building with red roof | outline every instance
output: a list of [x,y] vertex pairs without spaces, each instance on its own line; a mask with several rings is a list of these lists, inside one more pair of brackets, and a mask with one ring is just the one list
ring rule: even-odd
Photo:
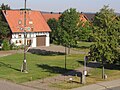
[[[46,22],[50,19],[54,19],[53,18],[57,20],[58,20],[62,13],[58,12],[60,13],[52,12],[41,12]],[[84,22],[88,21],[88,20],[87,16],[83,13],[80,13],[80,20]]]
[[24,27],[24,15],[25,10],[4,10],[2,11],[5,18],[7,22],[8,23],[12,33],[11,36],[11,43],[15,43],[13,44],[20,46],[18,45],[23,45],[24,43],[24,30],[25,30],[27,35],[26,38],[27,38],[26,43],[27,45],[31,45],[32,47],[41,46],[49,46],[49,34],[51,30],[50,29],[43,16],[40,11],[27,10],[26,13],[26,27]]

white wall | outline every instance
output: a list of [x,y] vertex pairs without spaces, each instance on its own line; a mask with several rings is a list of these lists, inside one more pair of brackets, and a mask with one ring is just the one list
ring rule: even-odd
[[47,33],[46,36],[46,46],[50,46],[50,42],[49,33]]
[[[36,36],[39,35],[46,35],[46,46],[49,46],[49,40],[50,42],[49,36],[49,32],[45,32],[44,34],[44,32],[42,33],[38,32],[40,33],[36,32],[38,33],[27,33],[27,38],[26,42],[27,44],[27,40],[32,40],[32,45],[30,46],[35,47],[36,47]],[[24,34],[22,33],[16,33],[12,34],[11,44],[12,43],[13,43],[18,46],[20,45],[24,45]],[[20,39],[22,42],[23,43],[19,43]],[[21,37],[18,36],[21,35]],[[17,40],[18,43],[16,43]]]

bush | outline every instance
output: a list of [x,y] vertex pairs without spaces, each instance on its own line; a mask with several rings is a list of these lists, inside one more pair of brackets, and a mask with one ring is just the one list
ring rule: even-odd
[[3,43],[2,50],[10,50],[10,46],[9,41],[5,39],[4,41],[3,39]]

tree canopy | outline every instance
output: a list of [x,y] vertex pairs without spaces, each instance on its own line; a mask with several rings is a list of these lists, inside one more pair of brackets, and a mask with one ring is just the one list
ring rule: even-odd
[[77,38],[77,34],[78,26],[80,20],[79,17],[80,19],[79,13],[75,10],[77,9],[69,8],[71,9],[67,9],[66,12],[65,10],[59,19],[58,24],[59,22],[59,28],[58,28],[60,32],[61,30],[61,44],[65,45],[70,47],[76,44],[77,43],[77,39],[75,38]]
[[76,34],[78,34],[78,38],[80,38],[77,40],[82,41],[93,41],[93,39],[91,35],[93,28],[91,24],[89,24],[91,23],[87,21],[85,22],[81,22],[81,25],[80,23],[78,30],[79,28],[79,32]]
[[94,27],[93,33],[93,37],[95,38],[96,43],[91,46],[90,49],[90,54],[91,60],[96,60],[100,62],[102,62],[102,64],[107,63],[105,62],[109,63],[113,63],[119,60],[118,58],[120,54],[119,55],[118,49],[119,45],[118,43],[118,39],[120,36],[119,37],[120,24],[120,20],[116,19],[118,18],[115,14],[113,9],[109,9],[109,7],[108,6],[104,6],[100,11],[101,12],[96,13],[93,23]]
[[10,33],[10,30],[9,26],[4,17],[1,10],[5,10],[10,9],[10,6],[2,4],[1,6],[0,15],[0,39],[4,39],[7,38]]
[[51,28],[50,37],[50,42],[53,43],[57,43],[58,34],[57,29],[58,25],[58,21],[54,18],[50,19],[47,21],[47,22],[50,28]]
[[2,2],[1,9],[4,10],[10,10],[10,6],[8,4],[6,5],[3,3]]

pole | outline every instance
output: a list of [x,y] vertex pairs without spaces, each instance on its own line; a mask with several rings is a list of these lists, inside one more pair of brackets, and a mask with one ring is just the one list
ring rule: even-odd
[[86,71],[86,55],[84,58],[84,71]]
[[22,67],[21,71],[27,73],[29,73],[27,71],[27,67],[26,54],[26,0],[25,1],[24,9],[25,7],[24,14],[24,58]]
[[65,71],[66,69],[66,61],[67,55],[66,57],[67,53],[67,49],[65,44]]

